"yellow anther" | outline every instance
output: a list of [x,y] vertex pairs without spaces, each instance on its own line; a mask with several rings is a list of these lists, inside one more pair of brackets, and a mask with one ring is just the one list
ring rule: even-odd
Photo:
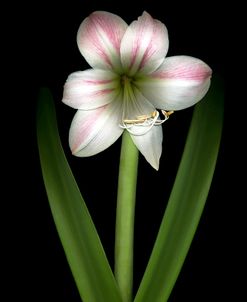
[[124,119],[123,122],[127,124],[140,123],[144,122],[142,121],[144,120],[136,119]]
[[169,111],[161,110],[164,116],[168,117],[175,112],[173,111]]
[[154,118],[156,116],[156,112],[158,111],[154,111],[149,115],[140,115],[135,118],[137,119],[124,119],[123,122],[127,124],[137,123],[141,123],[146,121],[147,120],[151,118]]

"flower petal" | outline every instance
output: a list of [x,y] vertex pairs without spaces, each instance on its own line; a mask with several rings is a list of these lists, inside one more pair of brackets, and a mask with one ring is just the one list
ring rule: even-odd
[[168,35],[167,30],[164,24],[159,21],[154,19],[145,11],[142,16],[138,18],[138,20],[131,23],[126,32],[122,40],[120,49],[121,55],[121,60],[125,71],[129,70],[129,74],[132,75],[138,70],[144,73],[149,73],[157,69],[163,62],[168,50]]
[[209,66],[200,60],[189,56],[174,56],[166,58],[164,62],[157,71],[153,72],[151,75],[144,77],[136,82],[137,86],[147,99],[157,108],[168,110],[180,110],[192,106],[203,98],[209,88],[212,71]]
[[[162,151],[162,142],[163,138],[162,127],[161,125],[157,126],[153,126],[152,129],[145,134],[143,135],[131,135],[133,141],[136,146],[143,155],[145,158],[154,169],[158,170],[159,168],[159,162]],[[137,131],[143,131],[140,127],[136,126],[133,127],[137,128],[133,130],[137,133],[139,132]]]
[[120,44],[123,36],[128,26],[123,19],[116,15],[108,12],[100,11],[96,11],[84,20],[80,26],[77,35],[77,41],[79,49],[82,54],[87,61],[91,66],[95,68],[121,70],[120,53]]
[[125,88],[123,96],[123,120],[125,119],[134,120],[138,118],[138,116],[146,115],[148,116],[152,114],[155,110],[155,107],[142,95],[138,89],[133,86],[128,87],[130,88]]
[[62,101],[66,104],[76,109],[83,109],[85,110],[97,108],[105,105],[109,103],[114,99],[115,99],[118,93],[118,89],[119,81],[117,81],[118,77],[117,75],[110,71],[89,69],[89,70],[75,72],[70,75],[67,80],[64,87],[63,97]]
[[82,110],[78,110],[73,119],[70,130],[69,135],[69,144],[73,154],[80,157],[92,156],[104,150],[114,143],[119,137],[122,133],[123,129],[119,127],[119,123],[121,119],[121,103],[117,100],[110,104],[99,108],[94,110],[90,110],[86,111]]

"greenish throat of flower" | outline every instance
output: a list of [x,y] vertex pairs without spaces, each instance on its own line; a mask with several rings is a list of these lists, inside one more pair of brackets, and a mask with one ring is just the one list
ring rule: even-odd
[[120,79],[120,84],[121,90],[123,97],[123,109],[122,122],[120,125],[121,128],[125,129],[129,132],[134,135],[143,135],[150,131],[154,125],[155,126],[160,125],[165,122],[174,111],[169,111],[161,110],[161,112],[164,117],[163,119],[159,119],[160,114],[159,111],[154,108],[148,112],[144,105],[139,104],[137,100],[137,93],[140,93],[137,88],[135,84],[135,78],[126,75],[122,75]]

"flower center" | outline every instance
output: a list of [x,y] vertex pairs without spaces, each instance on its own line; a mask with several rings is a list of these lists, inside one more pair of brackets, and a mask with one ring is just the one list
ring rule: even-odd
[[120,78],[120,84],[123,90],[127,88],[128,87],[133,85],[133,79],[130,77],[124,74],[124,76],[123,74]]

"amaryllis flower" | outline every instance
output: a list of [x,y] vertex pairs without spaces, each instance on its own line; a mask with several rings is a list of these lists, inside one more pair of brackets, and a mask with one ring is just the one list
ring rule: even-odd
[[98,11],[93,13],[83,21],[78,30],[77,39],[78,46],[81,53],[92,68],[87,70],[73,73],[69,76],[65,84],[63,98],[64,103],[78,110],[72,122],[69,135],[69,143],[73,154],[80,157],[89,156],[96,154],[106,149],[118,139],[124,131],[129,131],[135,145],[153,167],[158,170],[162,147],[162,141],[163,137],[161,124],[168,119],[171,112],[189,107],[201,100],[210,87],[211,69],[203,61],[189,56],[178,56],[166,57],[168,49],[168,34],[165,25],[152,17],[146,12],[129,26],[118,16],[108,12]]

